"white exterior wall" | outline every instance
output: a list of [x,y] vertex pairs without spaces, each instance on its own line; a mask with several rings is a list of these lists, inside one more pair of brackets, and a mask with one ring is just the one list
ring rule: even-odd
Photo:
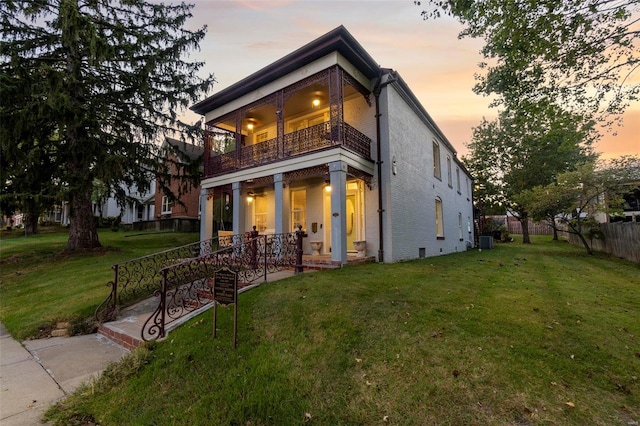
[[[388,198],[384,201],[387,220],[385,228],[385,262],[393,262],[418,258],[422,248],[426,257],[466,250],[466,241],[469,236],[467,230],[467,218],[473,218],[471,199],[467,200],[463,182],[459,195],[456,183],[456,161],[454,155],[445,143],[437,138],[420,117],[405,101],[392,85],[384,87],[381,97],[381,103],[384,107],[383,118],[389,130],[382,137],[383,146],[388,143],[388,153],[383,148],[383,160],[389,177],[387,181],[383,172],[383,187]],[[443,205],[444,239],[438,239],[436,234],[435,201],[436,197],[441,198]],[[433,147],[432,143],[434,139],[440,144],[441,180],[433,176]],[[446,155],[451,156],[452,166],[452,188],[448,184]],[[459,239],[458,212],[463,215],[463,242]],[[461,167],[460,176],[463,181],[466,175]],[[392,174],[394,159],[397,173]]]
[[[136,198],[139,202],[135,203],[129,203],[125,206],[120,206],[115,198],[111,196],[102,204],[101,215],[104,218],[121,216],[121,224],[131,224],[139,221],[137,214],[137,209],[138,205],[144,204],[144,200],[152,200],[145,205],[145,209],[141,221],[154,219],[155,211],[155,207],[153,203],[153,198],[155,191],[155,178],[150,184],[151,192],[140,193],[135,185],[128,188],[129,196]],[[96,208],[95,214],[100,216],[100,210]]]

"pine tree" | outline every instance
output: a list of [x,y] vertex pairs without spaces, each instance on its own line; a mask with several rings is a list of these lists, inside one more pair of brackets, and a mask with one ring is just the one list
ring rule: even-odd
[[150,186],[149,171],[160,170],[159,139],[177,130],[186,135],[195,130],[178,120],[180,111],[206,94],[213,82],[212,75],[202,78],[197,75],[204,63],[185,61],[183,56],[198,47],[205,34],[206,26],[194,31],[184,28],[193,6],[157,4],[139,0],[58,0],[22,1],[6,0],[0,6],[1,31],[0,52],[0,88],[4,91],[30,93],[16,105],[1,104],[0,117],[5,128],[0,134],[2,147],[22,143],[35,135],[20,131],[27,123],[40,122],[50,124],[54,130],[46,143],[55,149],[47,151],[59,174],[59,184],[66,192],[70,205],[71,220],[67,250],[91,249],[100,245],[93,217],[91,195],[94,181],[99,180],[112,189],[120,185],[135,185],[142,191]]

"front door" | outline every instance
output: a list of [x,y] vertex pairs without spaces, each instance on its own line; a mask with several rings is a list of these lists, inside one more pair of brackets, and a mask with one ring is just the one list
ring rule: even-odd
[[[364,239],[364,198],[362,182],[357,180],[347,181],[345,231],[347,243],[347,251],[351,252],[355,250],[353,242]],[[323,246],[323,250],[326,254],[330,252],[331,242],[331,191],[325,188],[324,197],[324,241],[328,242]]]

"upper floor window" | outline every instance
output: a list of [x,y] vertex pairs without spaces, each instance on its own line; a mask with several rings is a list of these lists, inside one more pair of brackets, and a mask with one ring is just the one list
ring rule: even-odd
[[468,177],[466,177],[465,180],[466,195],[468,200],[470,199],[470,183]]
[[435,141],[433,141],[433,152],[434,172],[434,176],[439,179],[441,179],[441,174],[440,153],[440,149],[439,144]]
[[452,178],[452,165],[451,158],[448,154],[446,159],[447,163],[447,178],[448,186],[452,188],[453,187]]
[[456,181],[457,191],[459,195],[461,192],[460,174],[460,170],[457,166],[456,171]]
[[260,143],[266,141],[268,138],[268,133],[267,131],[263,131],[265,132],[257,133],[255,136],[256,143]]
[[436,234],[438,239],[444,239],[444,235],[443,212],[442,200],[436,197],[435,204],[436,229]]

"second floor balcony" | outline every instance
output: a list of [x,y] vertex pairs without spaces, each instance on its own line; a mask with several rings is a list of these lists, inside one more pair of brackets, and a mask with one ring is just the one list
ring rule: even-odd
[[287,160],[320,151],[338,148],[350,151],[366,160],[371,160],[371,138],[356,128],[375,129],[375,113],[371,104],[368,91],[339,68],[335,67],[309,77],[302,81],[207,123],[204,162],[204,178],[218,176],[263,165]]
[[223,153],[219,153],[208,151],[205,155],[204,171],[206,177],[213,177],[240,170],[276,162],[311,153],[340,146],[357,154],[364,159],[371,160],[371,139],[346,123],[339,123],[333,130],[329,122],[325,122],[286,134],[281,138],[273,138],[253,144],[239,147],[241,149]]

